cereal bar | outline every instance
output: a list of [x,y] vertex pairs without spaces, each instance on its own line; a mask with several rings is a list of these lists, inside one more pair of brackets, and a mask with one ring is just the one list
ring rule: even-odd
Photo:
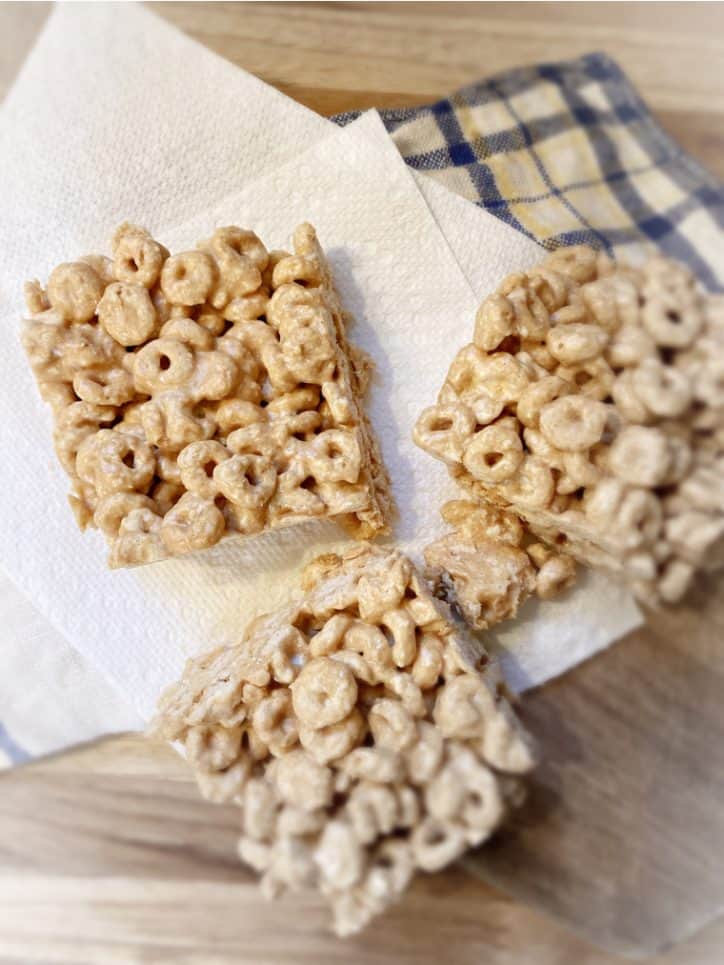
[[111,259],[96,254],[54,268],[44,289],[36,280],[24,289],[30,316],[24,323],[23,341],[42,396],[53,408],[55,452],[73,482],[70,501],[80,525],[100,528],[110,544],[111,567],[145,563],[205,548],[232,534],[245,536],[318,517],[336,517],[355,537],[364,539],[386,531],[391,505],[387,475],[361,403],[370,377],[370,360],[347,342],[343,311],[314,228],[304,223],[293,234],[294,253],[267,250],[254,232],[235,227],[221,227],[193,250],[172,255],[142,228],[125,223],[114,234]]
[[675,602],[684,595],[696,570],[709,570],[724,566],[724,299],[702,293],[686,267],[658,256],[638,268],[617,266],[606,256],[584,246],[556,250],[539,267],[507,277],[478,310],[472,343],[463,347],[452,363],[436,404],[422,411],[413,434],[418,445],[447,464],[452,477],[475,498],[516,512],[538,537],[586,563],[607,568],[622,576],[645,603]]
[[453,531],[427,546],[423,552],[427,566],[426,575],[433,587],[435,594],[457,608],[468,623],[480,631],[517,616],[520,606],[534,593],[541,599],[551,599],[572,585],[576,576],[576,564],[571,556],[557,552],[531,537],[518,517],[493,505],[454,499],[441,507],[441,516],[453,527]]
[[286,608],[253,621],[240,645],[216,650],[188,662],[183,677],[162,696],[152,732],[161,738],[182,741],[204,796],[215,801],[235,801],[241,808],[240,858],[261,873],[263,893],[272,898],[284,890],[316,889],[329,901],[339,935],[357,932],[403,893],[416,870],[435,872],[492,835],[510,808],[522,800],[522,777],[534,764],[533,748],[506,699],[504,685],[481,645],[452,623],[448,606],[435,598],[408,559],[398,552],[361,545],[342,557],[330,554],[313,561],[303,575],[304,594]]

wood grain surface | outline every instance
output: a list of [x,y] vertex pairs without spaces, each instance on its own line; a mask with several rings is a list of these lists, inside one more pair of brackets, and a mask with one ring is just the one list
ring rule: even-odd
[[[230,963],[445,962],[500,965],[610,965],[626,953],[663,965],[720,965],[724,960],[724,729],[724,608],[720,585],[711,580],[681,609],[649,619],[648,627],[527,698],[521,712],[540,740],[545,760],[523,813],[513,827],[466,865],[485,881],[460,870],[418,880],[406,900],[361,937],[342,945],[326,933],[323,909],[314,899],[289,898],[271,907],[258,896],[252,878],[234,859],[236,817],[233,808],[215,808],[199,800],[182,763],[169,749],[134,738],[115,739],[0,775],[0,963]],[[480,76],[512,66],[604,49],[621,63],[668,131],[712,171],[724,177],[724,7],[720,4],[415,4],[232,4],[170,3],[151,5],[160,14],[214,50],[325,115],[345,109],[424,103]],[[47,4],[0,4],[0,97],[4,96],[48,11]]]

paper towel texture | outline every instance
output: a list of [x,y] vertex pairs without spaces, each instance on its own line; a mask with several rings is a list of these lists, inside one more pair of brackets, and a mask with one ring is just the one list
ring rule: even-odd
[[[15,457],[3,464],[1,564],[56,629],[145,717],[162,686],[176,675],[188,653],[236,638],[253,610],[269,608],[289,590],[301,557],[340,537],[336,526],[315,524],[216,549],[204,556],[122,573],[108,573],[99,534],[79,535],[65,503],[66,480],[50,447],[50,424],[17,343],[18,283],[77,253],[105,249],[114,224],[130,214],[172,246],[192,244],[217,223],[234,222],[254,227],[269,245],[283,245],[298,220],[312,219],[330,256],[345,304],[359,317],[351,337],[373,354],[379,369],[370,407],[403,512],[395,535],[413,550],[440,532],[436,506],[454,493],[443,467],[412,446],[409,432],[419,409],[432,401],[457,346],[468,337],[477,301],[507,272],[538,259],[539,247],[429,179],[416,176],[425,201],[375,115],[342,131],[210,53],[140,9],[83,8],[83,69],[78,9],[62,6],[53,15],[0,118],[0,157],[8,174],[0,188],[11,236],[20,239],[0,265],[1,321],[5,334],[0,411],[6,445]],[[538,619],[500,634],[513,653],[508,663],[518,687],[544,680],[614,639],[639,621],[636,610],[623,592],[596,575],[592,586],[538,607]],[[223,201],[234,189],[291,157],[293,162]],[[47,647],[61,639],[47,630]]]

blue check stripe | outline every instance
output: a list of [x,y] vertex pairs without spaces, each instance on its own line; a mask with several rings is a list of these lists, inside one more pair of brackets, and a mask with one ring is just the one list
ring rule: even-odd
[[[618,64],[603,53],[593,53],[574,60],[512,70],[464,88],[433,105],[380,112],[393,139],[404,146],[403,156],[412,169],[435,172],[437,179],[459,191],[463,171],[470,186],[464,193],[478,204],[547,248],[582,242],[609,249],[625,258],[627,248],[652,242],[669,255],[687,263],[710,290],[724,291],[724,249],[711,251],[711,230],[699,227],[703,219],[724,230],[724,187],[663,131]],[[553,140],[566,154],[566,165],[544,164],[542,147]],[[345,114],[333,119],[346,125],[359,114]],[[586,139],[590,152],[580,151],[581,135]],[[473,128],[477,134],[470,140],[464,132]],[[516,107],[523,100],[525,114]],[[695,217],[706,211],[707,219]]]

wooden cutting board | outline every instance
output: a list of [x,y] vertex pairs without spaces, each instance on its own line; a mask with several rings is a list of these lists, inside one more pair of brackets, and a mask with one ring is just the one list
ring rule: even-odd
[[[321,907],[312,900],[286,899],[278,909],[264,904],[233,856],[236,814],[199,801],[181,763],[168,749],[118,739],[0,776],[0,963],[16,962],[275,962],[438,962],[602,965],[618,960],[618,953],[642,956],[677,942],[685,943],[655,962],[720,965],[724,958],[724,779],[724,581],[709,580],[683,608],[651,617],[648,626],[557,681],[527,696],[521,713],[539,739],[544,759],[525,810],[510,830],[466,865],[488,884],[457,871],[419,881],[403,904],[383,918],[369,934],[342,947],[324,932]],[[669,130],[716,173],[724,174],[724,8],[721,4],[423,4],[171,4],[154,5],[157,11],[223,55],[322,113],[365,107],[423,103],[496,69],[604,49],[620,61]],[[47,5],[0,4],[0,97],[7,89],[47,12]],[[532,909],[540,910],[584,937],[577,937]]]

